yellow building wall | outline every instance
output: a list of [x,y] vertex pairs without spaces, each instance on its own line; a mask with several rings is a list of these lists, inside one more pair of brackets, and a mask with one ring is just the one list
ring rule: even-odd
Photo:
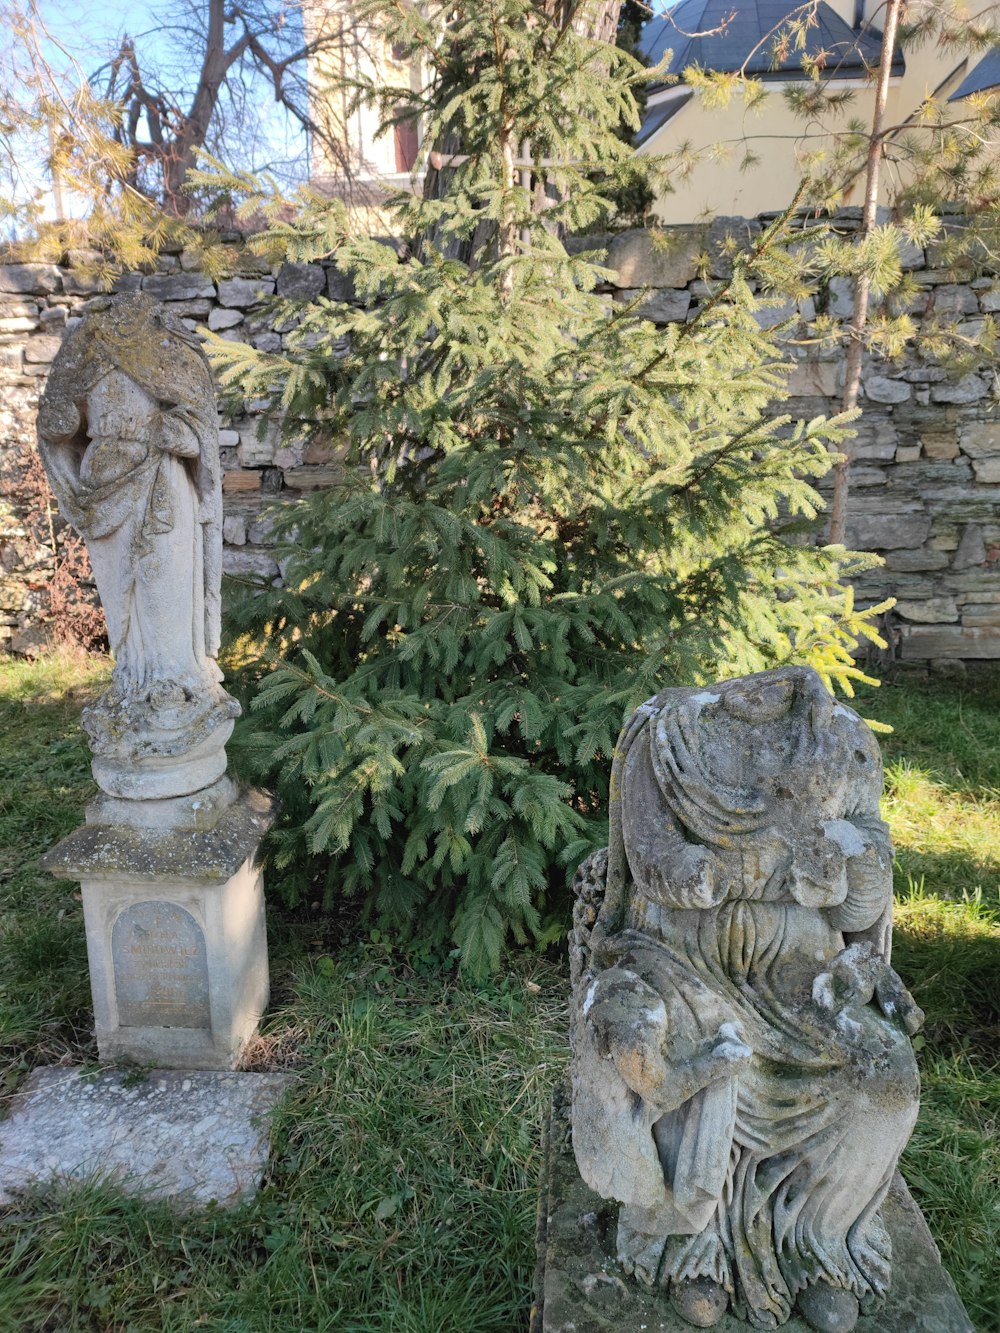
[[322,46],[309,60],[310,116],[325,132],[311,139],[310,175],[313,182],[372,204],[387,191],[410,183],[410,173],[398,172],[393,131],[379,133],[380,113],[374,106],[351,107],[351,93],[346,83],[353,78],[371,78],[381,85],[420,88],[420,71],[418,66],[397,62],[381,32],[358,23],[351,0],[311,0],[303,6],[307,41],[322,40]]
[[[749,108],[737,93],[726,107],[706,106],[703,95],[696,91],[690,101],[640,148],[640,153],[694,159],[689,170],[669,172],[674,192],[661,194],[651,211],[664,224],[689,222],[713,215],[752,215],[781,209],[791,201],[803,174],[804,159],[817,152],[832,152],[835,132],[857,118],[870,125],[874,101],[875,82],[843,80],[835,86],[853,90],[850,103],[842,111],[827,115],[822,123],[806,123],[789,109],[778,84],[757,107]],[[893,80],[888,93],[886,124],[895,126],[910,120],[928,95],[948,96],[985,53],[967,56],[929,42],[905,52],[906,74]],[[882,174],[881,202],[891,199],[904,168],[887,161]],[[861,203],[864,185],[863,170],[841,202],[848,205]],[[830,6],[852,23],[853,0],[835,0]],[[759,160],[741,171],[741,164],[748,150]]]

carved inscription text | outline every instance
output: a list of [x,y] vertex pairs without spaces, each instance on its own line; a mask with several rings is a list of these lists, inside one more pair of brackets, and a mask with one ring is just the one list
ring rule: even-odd
[[112,951],[119,1020],[121,1026],[210,1028],[209,984],[205,940],[202,930],[191,914],[172,902],[150,901],[129,906],[116,920],[112,932]]

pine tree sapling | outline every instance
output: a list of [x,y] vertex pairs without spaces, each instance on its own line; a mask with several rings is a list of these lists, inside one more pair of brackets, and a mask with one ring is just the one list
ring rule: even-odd
[[[292,427],[304,422],[337,443],[345,460],[345,482],[282,510],[284,587],[259,589],[236,600],[231,611],[253,703],[241,738],[248,764],[280,793],[286,814],[273,846],[286,892],[361,895],[380,919],[459,946],[470,969],[495,968],[506,941],[540,940],[561,909],[567,876],[585,852],[605,839],[610,758],[625,713],[664,686],[806,660],[850,688],[856,639],[877,636],[844,580],[867,560],[800,538],[820,503],[812,486],[850,426],[844,418],[797,423],[770,414],[784,384],[780,347],[755,319],[749,268],[770,263],[782,231],[776,223],[693,321],[658,330],[639,316],[636,301],[612,306],[598,291],[600,255],[568,255],[559,233],[602,221],[606,189],[635,168],[616,128],[634,109],[631,87],[649,72],[532,0],[478,0],[446,6],[440,23],[408,6],[373,0],[366,9],[398,47],[422,50],[430,81],[423,90],[373,89],[390,117],[421,109],[427,150],[461,132],[443,198],[402,198],[394,205],[402,233],[415,238],[406,258],[379,241],[351,236],[338,204],[304,195],[293,221],[278,220],[257,244],[273,256],[302,261],[334,253],[360,304],[279,305],[281,318],[297,326],[280,356],[218,339],[212,345],[223,384],[244,397],[270,396]],[[526,144],[533,156],[529,184],[517,164]],[[466,260],[446,255],[451,240],[462,241]]]

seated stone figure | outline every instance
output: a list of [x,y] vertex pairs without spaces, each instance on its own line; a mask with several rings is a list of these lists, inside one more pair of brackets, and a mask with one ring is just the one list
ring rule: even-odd
[[757,1328],[779,1327],[796,1311],[815,1329],[840,1333],[877,1308],[890,1282],[890,1244],[878,1211],[917,1114],[918,1078],[909,1038],[923,1018],[890,966],[892,861],[887,829],[878,816],[883,773],[876,739],[855,712],[831,699],[815,671],[789,667],[703,689],[670,689],[640,707],[623,730],[614,762],[610,846],[581,866],[573,948],[573,1142],[583,1179],[604,1198],[619,1200],[618,1255],[628,1273],[667,1290],[676,1311],[693,1325],[709,1327],[731,1310]]

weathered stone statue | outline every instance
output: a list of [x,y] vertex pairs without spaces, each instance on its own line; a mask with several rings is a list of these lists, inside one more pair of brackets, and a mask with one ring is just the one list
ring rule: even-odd
[[85,538],[107,621],[115,664],[112,686],[83,716],[94,754],[95,780],[109,795],[134,799],[178,796],[203,788],[225,773],[225,747],[240,707],[222,688],[218,666],[222,527],[217,411],[206,358],[192,334],[147,295],[110,298],[69,334],[55,361],[39,410],[39,449],[62,513]]
[[796,1311],[815,1329],[841,1333],[878,1307],[890,1284],[891,1244],[878,1212],[918,1111],[918,1077],[909,1039],[923,1017],[890,965],[892,860],[887,828],[878,816],[883,772],[874,736],[854,711],[833,701],[811,669],[789,667],[700,689],[669,689],[639,708],[622,732],[614,765],[610,847],[581,866],[574,947],[572,1142],[582,1177],[601,1197],[620,1201],[616,1252],[628,1274],[666,1290],[677,1314],[700,1328],[719,1322],[728,1308],[757,1328],[779,1327]]
[[255,854],[274,816],[267,794],[239,789],[227,775],[225,747],[240,707],[223,689],[218,665],[221,568],[221,482],[215,397],[206,358],[189,331],[146,295],[103,300],[70,333],[55,359],[39,412],[39,448],[62,511],[85,537],[106,617],[115,660],[111,686],[84,714],[100,795],[87,807],[85,824],[48,852],[43,862],[53,873],[81,881],[98,1049],[103,1059],[124,1058],[171,1068],[229,1069],[238,1062],[268,1000],[268,976],[262,878]]

